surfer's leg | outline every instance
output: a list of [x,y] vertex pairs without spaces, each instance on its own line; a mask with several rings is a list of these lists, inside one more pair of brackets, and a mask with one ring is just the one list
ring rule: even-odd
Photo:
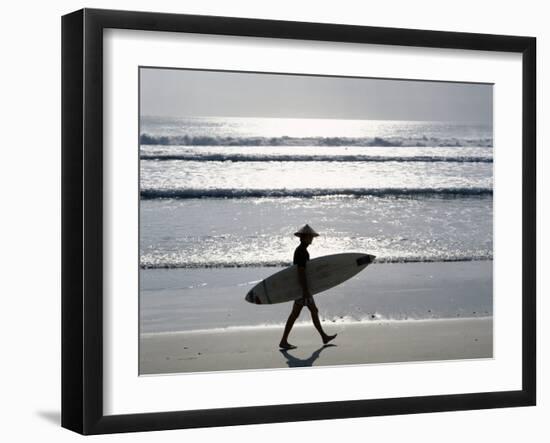
[[317,330],[321,335],[323,337],[326,335],[323,330],[320,321],[318,313],[318,309],[315,304],[312,298],[307,305],[309,310],[311,314],[312,320],[314,325]]
[[311,299],[307,305],[310,311],[313,323],[317,330],[320,334],[322,338],[324,345],[335,338],[336,334],[330,336],[325,333],[320,322],[318,313],[318,309],[313,299]]
[[283,336],[280,342],[280,347],[287,349],[291,349],[295,346],[288,344],[288,337],[293,326],[296,320],[299,316],[301,312],[303,306],[295,301],[292,310],[287,320],[284,331]]

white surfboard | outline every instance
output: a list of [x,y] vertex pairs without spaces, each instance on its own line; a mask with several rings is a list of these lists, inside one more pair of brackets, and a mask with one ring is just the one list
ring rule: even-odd
[[[314,295],[340,284],[357,274],[374,261],[375,256],[362,253],[342,253],[319,257],[308,261],[306,265],[306,277],[309,291]],[[244,300],[256,304],[273,304],[291,301],[301,298],[303,294],[298,278],[298,272],[297,265],[293,265],[268,277],[256,285],[247,294]]]

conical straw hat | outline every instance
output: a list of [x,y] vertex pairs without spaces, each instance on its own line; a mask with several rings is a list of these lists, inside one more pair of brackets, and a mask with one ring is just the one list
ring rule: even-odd
[[301,228],[296,232],[295,231],[294,235],[299,237],[303,235],[310,235],[314,237],[316,237],[320,235],[307,224]]

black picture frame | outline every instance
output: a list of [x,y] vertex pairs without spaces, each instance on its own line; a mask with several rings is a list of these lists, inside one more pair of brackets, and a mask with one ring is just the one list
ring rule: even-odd
[[[417,30],[191,15],[83,9],[64,16],[62,20],[62,426],[82,434],[96,434],[343,418],[525,406],[536,404],[536,38],[527,37]],[[522,159],[523,186],[522,193],[522,389],[517,391],[485,392],[462,394],[262,406],[121,415],[105,415],[103,411],[103,303],[102,292],[103,274],[103,149],[102,145],[103,129],[103,31],[108,28],[307,40],[508,52],[522,54]]]

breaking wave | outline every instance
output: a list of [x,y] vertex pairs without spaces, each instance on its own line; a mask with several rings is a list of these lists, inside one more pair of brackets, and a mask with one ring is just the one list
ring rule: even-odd
[[287,162],[325,162],[329,161],[338,162],[441,162],[464,163],[493,163],[492,157],[463,156],[382,156],[358,155],[261,155],[239,154],[141,154],[141,160],[165,161],[177,160],[182,161],[219,161],[242,162],[266,162],[270,161]]
[[397,147],[401,146],[420,147],[493,147],[493,137],[481,138],[457,138],[453,137],[443,138],[422,136],[418,137],[301,137],[282,136],[278,137],[239,137],[217,136],[190,136],[186,135],[168,136],[161,136],[144,133],[140,137],[140,145],[168,145],[191,146],[334,146]]
[[479,197],[492,196],[494,191],[490,188],[469,187],[471,188],[357,188],[315,189],[215,189],[141,189],[141,199],[147,200],[152,199],[190,199],[213,198],[259,198],[288,197],[307,198],[331,196],[339,196],[362,197],[366,196],[389,197],[437,197],[452,198]]

